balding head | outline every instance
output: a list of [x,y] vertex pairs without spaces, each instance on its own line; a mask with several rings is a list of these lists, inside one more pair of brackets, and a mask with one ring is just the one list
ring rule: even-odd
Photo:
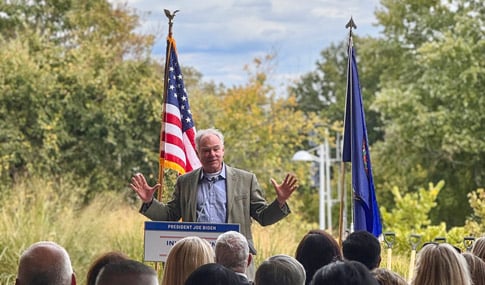
[[16,281],[16,285],[75,285],[76,282],[69,256],[66,250],[61,246],[53,242],[45,241],[35,243],[24,251],[20,258],[19,262],[18,273]]

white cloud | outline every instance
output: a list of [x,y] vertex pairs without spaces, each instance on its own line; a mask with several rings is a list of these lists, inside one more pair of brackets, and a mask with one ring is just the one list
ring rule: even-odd
[[377,35],[377,29],[371,25],[376,21],[373,14],[379,0],[215,0],[194,1],[190,0],[170,0],[166,1],[148,0],[111,0],[112,3],[126,3],[140,14],[143,25],[140,30],[146,33],[156,34],[159,40],[154,48],[154,53],[160,57],[165,51],[165,38],[168,31],[168,21],[163,12],[164,8],[171,11],[180,10],[174,20],[173,32],[176,40],[181,63],[195,68],[203,74],[205,79],[230,86],[236,84],[242,84],[248,79],[243,68],[245,64],[250,64],[254,58],[276,51],[277,55],[274,79],[275,85],[284,84],[307,72],[314,70],[316,61],[320,58],[320,51],[334,43],[345,40],[348,34],[345,25],[352,15],[358,27],[355,33],[359,35]]

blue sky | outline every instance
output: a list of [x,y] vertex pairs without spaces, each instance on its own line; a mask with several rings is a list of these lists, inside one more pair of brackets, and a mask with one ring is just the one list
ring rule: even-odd
[[174,19],[173,34],[176,39],[180,65],[193,67],[202,73],[204,81],[211,81],[229,86],[246,84],[248,76],[243,67],[252,62],[255,57],[262,57],[270,53],[276,54],[270,79],[271,84],[277,88],[282,88],[303,74],[315,70],[315,63],[320,57],[320,51],[327,47],[332,43],[337,43],[348,38],[348,30],[344,27],[352,15],[358,27],[353,32],[360,36],[378,36],[378,28],[374,26],[376,22],[374,14],[380,0],[233,0],[109,0],[113,3],[126,5],[140,15],[142,24],[139,32],[157,35],[157,41],[153,50],[153,55],[163,61],[166,37],[168,32],[168,21],[163,12],[165,8],[171,11],[180,10]]

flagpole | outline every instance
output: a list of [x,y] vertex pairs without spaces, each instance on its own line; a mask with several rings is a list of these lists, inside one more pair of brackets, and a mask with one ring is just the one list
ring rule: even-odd
[[[170,53],[173,46],[172,34],[173,20],[176,13],[180,10],[176,10],[172,13],[168,10],[164,8],[164,12],[169,21],[169,27],[167,41],[166,53],[165,60],[164,81],[163,98],[163,102],[165,102],[167,97],[167,91],[169,71]],[[159,167],[158,183],[161,185],[158,191],[157,196],[158,201],[162,201],[163,188],[164,176],[164,168],[165,170],[164,164],[162,160],[163,159],[160,155],[159,160],[160,160]],[[166,105],[167,104],[163,103],[161,118],[161,130],[160,134],[163,135],[165,130],[164,129],[164,117],[166,114]],[[165,150],[165,145],[163,142],[162,138],[160,138],[160,145],[159,154],[161,155]]]
[[[338,240],[340,248],[342,247],[344,227],[343,221],[345,205],[345,200],[346,196],[345,193],[346,189],[345,184],[345,163],[342,159],[340,167],[341,178],[340,182],[342,186],[341,188],[340,199],[339,225],[339,238]],[[352,29],[357,28],[354,22],[352,16],[349,21],[344,27],[349,29],[348,54],[349,59],[348,62],[348,68],[351,68],[350,63],[350,58],[351,54],[350,53],[352,42]],[[348,88],[352,88],[352,84],[347,84]],[[347,80],[351,80],[348,72]],[[353,224],[353,216],[352,214],[351,224]],[[348,90],[345,94],[349,94]],[[352,186],[351,189],[352,192]]]

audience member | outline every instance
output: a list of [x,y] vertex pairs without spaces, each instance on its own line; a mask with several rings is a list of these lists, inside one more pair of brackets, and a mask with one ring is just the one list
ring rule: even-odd
[[275,255],[262,262],[256,271],[254,283],[256,285],[305,285],[305,271],[302,265],[297,260],[290,256],[286,255]]
[[315,272],[320,268],[332,262],[337,261],[342,259],[342,256],[339,245],[333,236],[323,230],[310,230],[303,238],[298,245],[296,252],[295,257],[303,266],[305,268],[306,276],[306,280],[305,284],[309,284]]
[[408,285],[408,282],[401,276],[395,272],[386,268],[377,268],[372,271],[371,272],[380,285]]
[[208,263],[210,264],[205,264],[199,267],[194,271],[190,274],[185,282],[185,285],[233,285],[248,284],[246,283],[241,283],[241,282],[237,274],[232,270],[220,264],[216,263]]
[[342,246],[342,250],[344,259],[349,260],[358,261],[362,263],[370,270],[372,270],[378,267],[381,261],[381,246],[379,240],[371,233],[361,230],[363,231],[357,231],[350,233],[347,237],[343,242]]
[[457,251],[454,247],[447,243],[426,243],[417,254],[414,276],[411,282],[412,285],[471,285],[471,279],[465,257]]
[[377,281],[372,275],[366,266],[359,262],[355,261],[339,261],[331,263],[319,269],[315,274],[310,284],[313,285],[380,285]]
[[76,285],[76,280],[75,274],[73,271],[70,258],[66,250],[61,246],[54,242],[48,241],[41,241],[33,244],[23,252],[20,257],[16,281],[16,285],[42,285],[46,284],[53,285]]
[[215,245],[215,261],[220,264],[234,271],[238,276],[241,280],[242,284],[249,284],[249,280],[246,274],[246,271],[252,259],[252,255],[250,254],[247,240],[244,235],[238,232],[234,231],[229,231],[222,234],[217,238]]
[[473,283],[473,285],[485,285],[485,261],[484,261],[477,256],[472,253],[466,252],[462,254],[464,255],[466,262],[467,260],[468,267]]
[[91,264],[89,268],[87,273],[86,284],[89,285],[95,285],[97,276],[101,270],[106,264],[123,260],[130,259],[126,255],[120,252],[113,251],[111,252],[107,252],[97,257]]
[[135,260],[127,259],[125,260],[114,261],[105,265],[100,271],[96,280],[96,285],[158,285],[158,276],[155,270],[151,267]]
[[477,239],[476,240],[472,248],[472,253],[480,258],[485,261],[485,236]]
[[183,285],[189,275],[200,266],[209,263],[214,263],[214,252],[208,241],[195,236],[189,236],[191,237],[186,237],[178,241],[170,250],[167,257],[164,268],[164,273],[161,285]]

